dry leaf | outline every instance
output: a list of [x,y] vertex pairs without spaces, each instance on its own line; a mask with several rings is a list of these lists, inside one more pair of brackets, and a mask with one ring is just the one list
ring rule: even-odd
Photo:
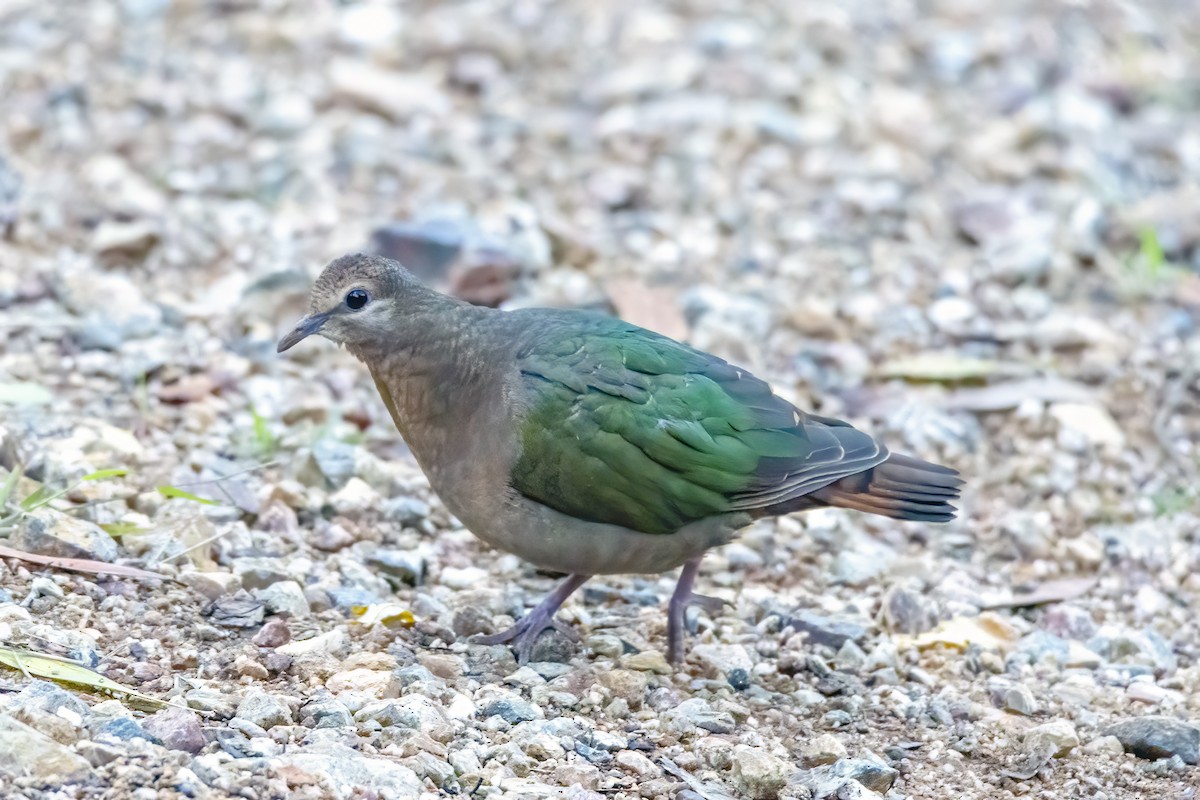
[[120,694],[156,706],[171,706],[187,708],[170,702],[146,695],[124,686],[76,662],[60,657],[23,649],[0,646],[0,663],[20,671],[27,677],[39,677],[70,684],[86,686],[105,693]]
[[902,637],[907,643],[922,649],[938,646],[946,646],[961,650],[974,643],[983,647],[1007,650],[1020,638],[1020,633],[1009,620],[999,615],[988,612],[972,617],[959,617],[946,621],[931,631],[910,637]]
[[84,573],[146,579],[169,580],[168,576],[138,568],[85,559],[47,556],[20,551],[0,544],[0,558],[15,558],[31,563]]
[[960,389],[952,392],[939,402],[940,406],[947,409],[980,412],[1002,411],[1014,409],[1026,400],[1033,399],[1046,402],[1096,403],[1095,391],[1083,384],[1055,377],[1048,376],[1008,382],[986,387]]
[[1075,577],[1048,581],[1027,592],[1014,592],[1007,596],[986,599],[981,608],[986,609],[1027,607],[1065,601],[1084,595],[1096,586],[1098,579],[1093,577]]

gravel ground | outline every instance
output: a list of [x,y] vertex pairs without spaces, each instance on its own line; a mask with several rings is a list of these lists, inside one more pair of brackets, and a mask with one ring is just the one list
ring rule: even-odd
[[[70,488],[62,498],[0,524],[11,548],[151,567],[173,580],[139,582],[0,560],[0,642],[81,660],[127,686],[177,705],[159,711],[5,670],[0,675],[0,767],[6,797],[397,798],[424,796],[627,798],[1195,798],[1200,791],[1200,381],[1200,19],[1193,1],[651,2],[524,1],[382,4],[228,0],[8,1],[0,10],[0,479],[24,465],[13,498]],[[760,524],[707,560],[699,589],[730,601],[724,613],[700,613],[687,666],[672,672],[662,658],[671,575],[596,580],[564,608],[583,640],[544,639],[531,666],[467,638],[508,624],[554,580],[479,544],[433,497],[360,366],[338,349],[310,342],[280,360],[273,343],[303,309],[310,277],[330,258],[369,246],[397,255],[430,279],[481,302],[604,307],[751,367],[798,404],[866,426],[894,447],[957,466],[968,480],[961,520],[944,527],[902,524],[835,510]],[[82,475],[112,467],[127,475],[80,482]],[[215,502],[158,493],[167,484]]]

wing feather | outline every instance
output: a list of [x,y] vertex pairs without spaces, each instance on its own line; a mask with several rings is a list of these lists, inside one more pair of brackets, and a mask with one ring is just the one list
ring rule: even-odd
[[563,512],[587,520],[616,524],[649,533],[668,534],[698,519],[738,511],[755,511],[789,501],[874,466],[889,456],[873,438],[840,421],[808,415],[772,393],[767,383],[715,357],[612,318],[576,312],[559,312],[532,331],[517,353],[519,368],[518,392],[527,411],[521,422],[522,454],[513,468],[512,484],[521,494]]

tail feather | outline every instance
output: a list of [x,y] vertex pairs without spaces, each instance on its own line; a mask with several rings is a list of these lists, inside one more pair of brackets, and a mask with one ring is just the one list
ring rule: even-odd
[[962,481],[955,470],[905,455],[891,454],[887,460],[874,467],[839,480],[811,493],[810,497],[819,504],[854,509],[897,519],[932,522],[946,522],[954,519],[956,508],[950,503],[959,497]]

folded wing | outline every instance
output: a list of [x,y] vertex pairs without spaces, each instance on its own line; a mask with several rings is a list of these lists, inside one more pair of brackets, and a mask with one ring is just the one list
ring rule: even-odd
[[526,341],[518,354],[522,453],[511,474],[513,487],[530,498],[578,518],[620,525],[647,533],[669,534],[701,518],[738,511],[776,513],[815,491],[888,460],[888,451],[872,438],[841,421],[806,414],[775,395],[764,382],[718,358],[615,319],[564,311]]

